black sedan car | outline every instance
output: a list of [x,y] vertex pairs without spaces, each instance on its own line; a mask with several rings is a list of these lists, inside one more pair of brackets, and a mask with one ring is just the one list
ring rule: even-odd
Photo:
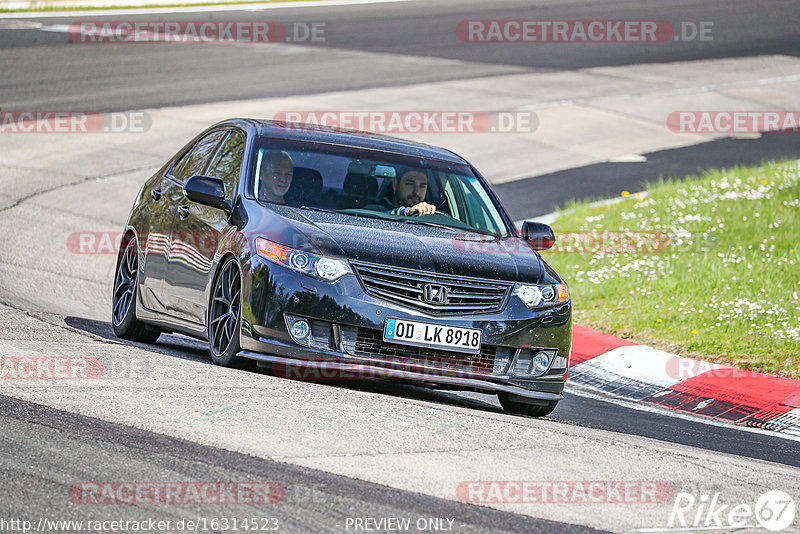
[[141,187],[124,230],[114,280],[112,322],[117,337],[151,343],[163,332],[177,332],[208,341],[213,362],[226,366],[253,360],[288,378],[336,380],[373,379],[406,381],[427,387],[496,393],[508,412],[537,416],[548,415],[562,397],[571,351],[571,303],[566,283],[536,252],[553,246],[553,230],[540,223],[526,223],[519,233],[482,176],[467,161],[447,150],[374,134],[271,121],[236,119],[216,124],[192,140]]

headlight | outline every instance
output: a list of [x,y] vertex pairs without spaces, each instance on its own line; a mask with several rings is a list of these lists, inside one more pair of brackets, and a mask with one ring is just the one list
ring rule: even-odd
[[319,277],[331,281],[336,280],[342,276],[351,272],[349,266],[344,262],[340,260],[325,257],[321,257],[316,263],[316,272]]
[[569,294],[567,286],[564,282],[556,285],[529,285],[517,284],[514,289],[513,295],[518,297],[530,309],[569,301]]
[[303,274],[330,282],[334,282],[346,274],[353,273],[348,264],[344,261],[286,247],[259,237],[255,241],[258,255],[268,260]]
[[529,308],[534,308],[540,304],[543,298],[540,288],[536,286],[518,286],[516,294]]
[[541,288],[541,292],[543,300],[547,302],[552,302],[553,299],[556,293],[555,289],[551,286],[544,286]]

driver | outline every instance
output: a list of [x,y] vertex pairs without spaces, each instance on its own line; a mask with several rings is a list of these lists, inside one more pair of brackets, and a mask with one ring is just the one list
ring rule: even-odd
[[414,215],[428,215],[436,213],[436,207],[424,201],[427,189],[428,178],[425,172],[418,170],[408,170],[393,180],[392,185],[393,194],[391,198],[383,197],[380,209],[389,209],[390,213],[403,216]]
[[285,204],[284,197],[291,186],[293,178],[293,161],[290,155],[284,151],[272,151],[267,153],[263,159],[258,194],[260,200],[280,204]]

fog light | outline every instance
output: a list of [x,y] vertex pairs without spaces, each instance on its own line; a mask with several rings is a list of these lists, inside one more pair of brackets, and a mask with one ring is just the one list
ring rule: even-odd
[[303,340],[309,335],[310,331],[310,325],[306,320],[300,319],[294,322],[291,327],[291,334],[295,339],[299,340]]
[[512,369],[512,375],[518,377],[532,378],[544,375],[550,367],[557,354],[557,351],[545,350],[535,350],[526,348],[518,349]]
[[537,374],[545,371],[548,367],[550,363],[548,354],[545,352],[538,352],[533,359],[532,371]]

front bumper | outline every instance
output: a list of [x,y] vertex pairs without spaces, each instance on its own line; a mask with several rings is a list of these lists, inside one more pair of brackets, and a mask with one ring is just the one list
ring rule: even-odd
[[[454,316],[431,314],[368,295],[356,275],[347,275],[333,284],[316,280],[254,257],[248,263],[250,276],[244,276],[244,300],[240,356],[271,364],[276,374],[289,378],[325,380],[403,380],[434,388],[462,389],[486,392],[505,392],[532,399],[548,401],[561,399],[567,372],[571,343],[571,302],[532,312],[518,298],[511,298],[498,313]],[[384,322],[388,317],[480,329],[484,350],[476,356],[439,350],[416,349],[381,341]],[[547,371],[538,376],[518,376],[515,372],[516,362],[538,351],[545,351],[554,356]],[[300,345],[288,332],[286,316],[307,318],[315,330],[331,334],[316,336],[314,345]]]

